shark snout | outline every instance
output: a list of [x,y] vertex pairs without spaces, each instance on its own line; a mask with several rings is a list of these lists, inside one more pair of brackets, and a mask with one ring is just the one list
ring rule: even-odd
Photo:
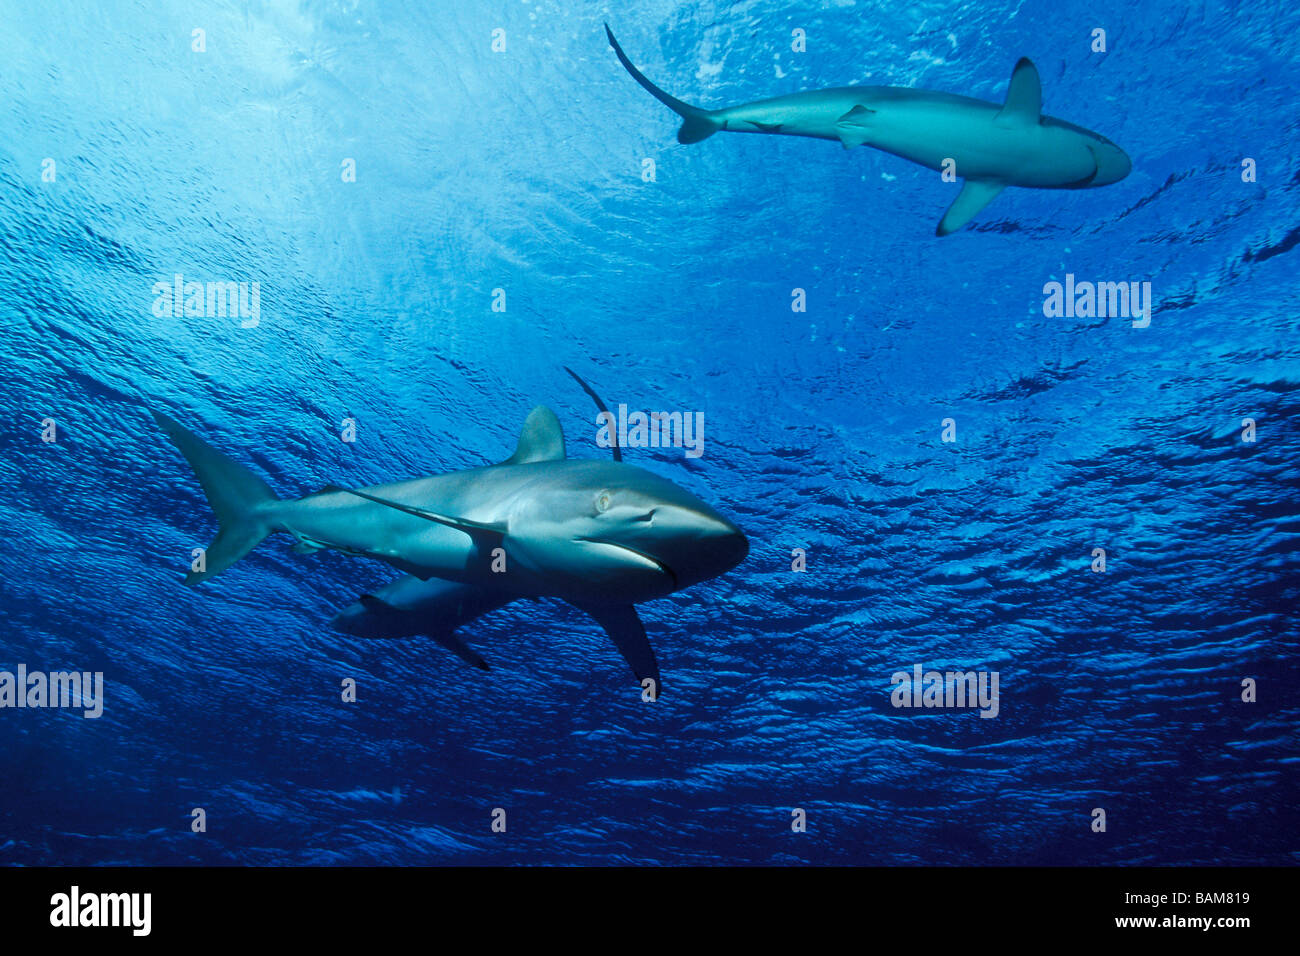
[[724,571],[728,571],[742,562],[749,552],[749,543],[747,538],[738,526],[721,516],[714,516],[710,521],[706,521],[705,541],[707,547],[715,551],[718,558],[725,563]]
[[1092,149],[1097,160],[1097,173],[1092,183],[1093,186],[1107,185],[1124,179],[1132,170],[1132,161],[1125,151],[1114,143],[1104,139]]
[[742,562],[749,552],[749,543],[743,532],[732,522],[706,507],[700,508],[657,508],[653,521],[657,541],[654,549],[659,560],[672,569],[678,588],[684,588],[726,573]]

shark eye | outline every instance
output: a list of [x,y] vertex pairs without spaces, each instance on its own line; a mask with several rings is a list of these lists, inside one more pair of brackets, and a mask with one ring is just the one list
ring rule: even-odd
[[595,502],[595,506],[598,513],[603,513],[609,509],[611,502],[611,497],[608,491],[601,491],[596,497]]

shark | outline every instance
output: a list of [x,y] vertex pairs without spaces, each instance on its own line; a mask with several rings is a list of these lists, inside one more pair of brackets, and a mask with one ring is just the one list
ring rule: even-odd
[[[489,664],[454,634],[458,627],[508,603],[508,597],[496,591],[489,591],[435,578],[424,580],[414,575],[406,575],[370,593],[364,594],[337,614],[331,622],[335,629],[356,637],[372,639],[393,639],[422,635],[430,637],[469,664],[483,670],[489,670]],[[608,406],[596,391],[577,373],[566,366],[565,370],[591,398],[602,415],[610,416]],[[615,435],[610,454],[615,462],[622,462],[622,450]]]
[[229,568],[273,533],[291,535],[296,553],[308,554],[328,549],[379,561],[405,572],[405,576],[361,598],[335,618],[335,627],[364,638],[428,635],[471,665],[486,670],[487,664],[456,632],[460,626],[521,598],[561,598],[591,616],[607,633],[641,685],[657,698],[662,692],[661,670],[635,606],[728,573],[748,556],[749,540],[735,524],[699,498],[658,474],[623,462],[568,458],[561,424],[552,409],[540,404],[527,416],[512,456],[498,463],[440,475],[358,488],[332,486],[298,499],[279,498],[261,476],[212,447],[164,412],[151,410],[157,425],[191,466],[217,520],[218,530],[199,565],[185,576],[186,585],[201,585]]
[[943,237],[966,226],[1008,186],[1044,189],[1080,189],[1106,186],[1126,178],[1133,166],[1124,150],[1098,133],[1042,113],[1042,89],[1038,71],[1029,58],[1021,58],[1014,67],[1003,104],[953,94],[904,87],[870,86],[832,88],[796,93],[715,110],[702,109],[677,99],[650,82],[631,62],[606,23],[607,39],[625,70],[653,96],[683,118],[677,139],[683,144],[697,143],[720,131],[806,137],[837,141],[846,149],[869,146],[962,179],[962,187],[935,229]]

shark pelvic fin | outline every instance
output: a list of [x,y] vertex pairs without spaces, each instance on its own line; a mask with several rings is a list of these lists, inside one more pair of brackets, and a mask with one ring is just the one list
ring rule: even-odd
[[654,694],[657,698],[662,689],[658,664],[642,623],[633,605],[592,605],[578,607],[598,622],[614,643],[632,670],[639,683],[648,678],[654,680]]
[[469,519],[445,515],[433,511],[372,495],[363,491],[338,487],[329,487],[328,491],[350,494],[376,503],[462,531],[481,543],[486,536],[494,543],[509,531],[505,523],[493,523],[479,522]]
[[947,211],[936,229],[936,235],[945,236],[963,227],[999,195],[1005,187],[1004,183],[985,180],[966,179],[960,192]]
[[845,149],[850,149],[862,145],[868,141],[870,137],[869,122],[875,111],[861,105],[856,105],[851,110],[840,117],[836,124],[836,130],[841,142]]
[[1015,66],[1010,81],[1007,96],[1003,107],[996,118],[997,123],[1005,124],[1038,125],[1041,119],[1042,102],[1041,83],[1037,69],[1029,59],[1022,57]]
[[500,464],[515,465],[536,462],[564,460],[566,456],[565,443],[561,425],[555,413],[549,407],[538,405],[531,411],[522,428],[515,453]]

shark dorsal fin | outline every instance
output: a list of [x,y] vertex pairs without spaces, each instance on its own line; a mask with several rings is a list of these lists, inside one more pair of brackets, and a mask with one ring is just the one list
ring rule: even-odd
[[516,449],[513,455],[500,464],[515,465],[536,462],[563,460],[566,456],[562,427],[556,414],[549,407],[538,405],[531,411],[521,430]]
[[1015,66],[1011,78],[1005,103],[997,118],[1000,122],[1036,125],[1040,122],[1042,104],[1041,83],[1037,69],[1029,59],[1022,57]]

